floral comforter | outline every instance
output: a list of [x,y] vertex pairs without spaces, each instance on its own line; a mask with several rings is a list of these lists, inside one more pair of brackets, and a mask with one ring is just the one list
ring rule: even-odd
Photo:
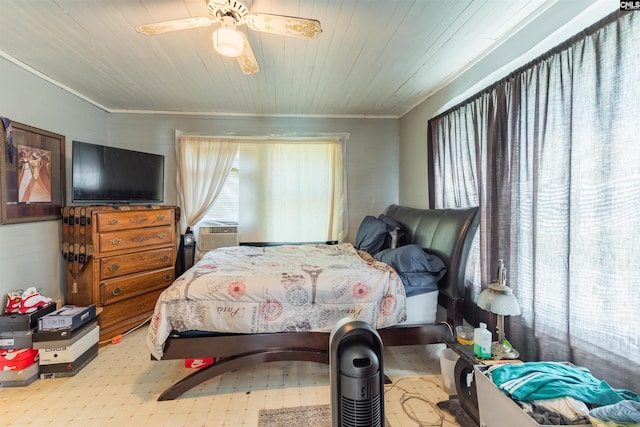
[[181,332],[195,330],[228,333],[259,333],[309,331],[330,331],[339,319],[349,316],[358,318],[377,328],[392,326],[403,322],[406,318],[406,298],[402,281],[392,268],[355,249],[349,242],[336,245],[292,245],[265,247],[242,246],[217,249],[209,252],[162,293],[158,299],[147,335],[147,344],[153,356],[160,360],[164,343],[173,331]]

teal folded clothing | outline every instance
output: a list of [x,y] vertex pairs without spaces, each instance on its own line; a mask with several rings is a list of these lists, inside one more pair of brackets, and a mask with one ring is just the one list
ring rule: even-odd
[[624,400],[629,400],[640,402],[640,396],[629,390],[614,389],[607,383],[594,377],[587,368],[556,362],[528,362],[521,364],[508,364],[494,366],[488,370],[492,380],[497,387],[515,400],[526,402],[568,396],[588,404],[599,406],[614,404]]
[[589,413],[589,415],[602,421],[619,423],[623,424],[640,423],[640,403],[632,400],[625,400],[614,404],[603,406],[592,409]]

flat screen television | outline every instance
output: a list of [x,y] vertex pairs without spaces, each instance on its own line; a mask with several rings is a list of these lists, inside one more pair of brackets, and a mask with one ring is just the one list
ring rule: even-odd
[[72,202],[77,203],[114,204],[155,204],[164,202],[164,156],[155,154],[93,144],[77,141],[72,141]]

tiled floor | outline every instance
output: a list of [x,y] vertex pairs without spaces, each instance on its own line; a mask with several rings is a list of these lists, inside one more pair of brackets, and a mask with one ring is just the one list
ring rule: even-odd
[[[190,372],[181,361],[151,361],[145,343],[146,325],[123,338],[122,342],[101,348],[97,357],[74,377],[38,380],[26,387],[6,388],[0,389],[0,420],[1,425],[93,426],[256,426],[259,409],[277,408],[330,403],[329,373],[327,365],[308,362],[274,362],[225,374],[196,387],[176,400],[160,402],[156,400],[160,392]],[[397,381],[385,391],[385,409],[387,417],[394,427],[418,425],[411,418],[423,420],[423,425],[459,426],[450,415],[435,408],[435,403],[446,399],[447,395],[442,389],[438,355],[442,345],[401,347],[386,349],[384,359],[385,373],[393,379],[415,377]]]

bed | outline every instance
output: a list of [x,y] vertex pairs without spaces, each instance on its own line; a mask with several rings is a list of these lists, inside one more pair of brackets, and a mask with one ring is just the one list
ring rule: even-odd
[[[419,345],[447,342],[452,339],[452,327],[462,324],[465,294],[464,278],[467,258],[479,220],[478,208],[452,209],[419,209],[392,204],[379,217],[398,225],[400,233],[393,233],[393,247],[404,250],[417,245],[425,253],[444,264],[443,275],[437,282],[435,290],[407,297],[404,275],[365,252],[357,250],[350,244],[285,247],[274,253],[271,249],[247,247],[228,248],[198,262],[160,296],[148,332],[147,343],[154,360],[169,360],[195,358],[215,358],[215,363],[197,370],[179,381],[160,394],[159,401],[175,399],[193,387],[224,372],[273,361],[307,361],[329,364],[329,336],[336,315],[357,316],[376,327],[384,346]],[[261,292],[263,300],[249,293],[251,279],[268,281],[260,276],[248,277],[258,261],[267,264],[288,264],[281,251],[301,253],[303,270],[295,278],[284,274],[278,280],[286,295],[277,296],[278,286],[265,286]],[[233,252],[242,252],[245,257],[242,265],[229,270],[229,274],[242,276],[242,280],[225,279],[223,283],[209,278],[200,292],[194,280],[206,269],[224,269],[224,257]],[[245,305],[235,306],[229,301],[209,307],[199,303],[196,310],[184,307],[200,293],[211,293],[220,288],[233,297],[246,297]],[[299,311],[302,300],[305,311],[276,327],[274,319],[284,312],[281,303],[287,299],[297,303]],[[335,308],[325,304],[325,297],[322,292],[326,282],[335,295],[357,297],[357,306],[345,298]],[[214,324],[203,322],[202,318],[231,318],[241,311],[248,313],[243,321]],[[353,271],[344,279],[328,271],[328,263],[338,267],[337,271]],[[302,292],[297,283],[302,280],[308,283],[309,292]],[[218,309],[221,316],[206,316],[201,313]],[[312,313],[303,322],[299,319],[307,312]],[[322,261],[324,250],[328,253],[328,261]],[[370,271],[361,270],[361,263],[369,267]],[[356,244],[362,244],[359,229]],[[350,292],[344,292],[346,285],[341,280],[346,280]],[[352,257],[355,251],[361,262]],[[436,322],[436,309],[441,311]]]

